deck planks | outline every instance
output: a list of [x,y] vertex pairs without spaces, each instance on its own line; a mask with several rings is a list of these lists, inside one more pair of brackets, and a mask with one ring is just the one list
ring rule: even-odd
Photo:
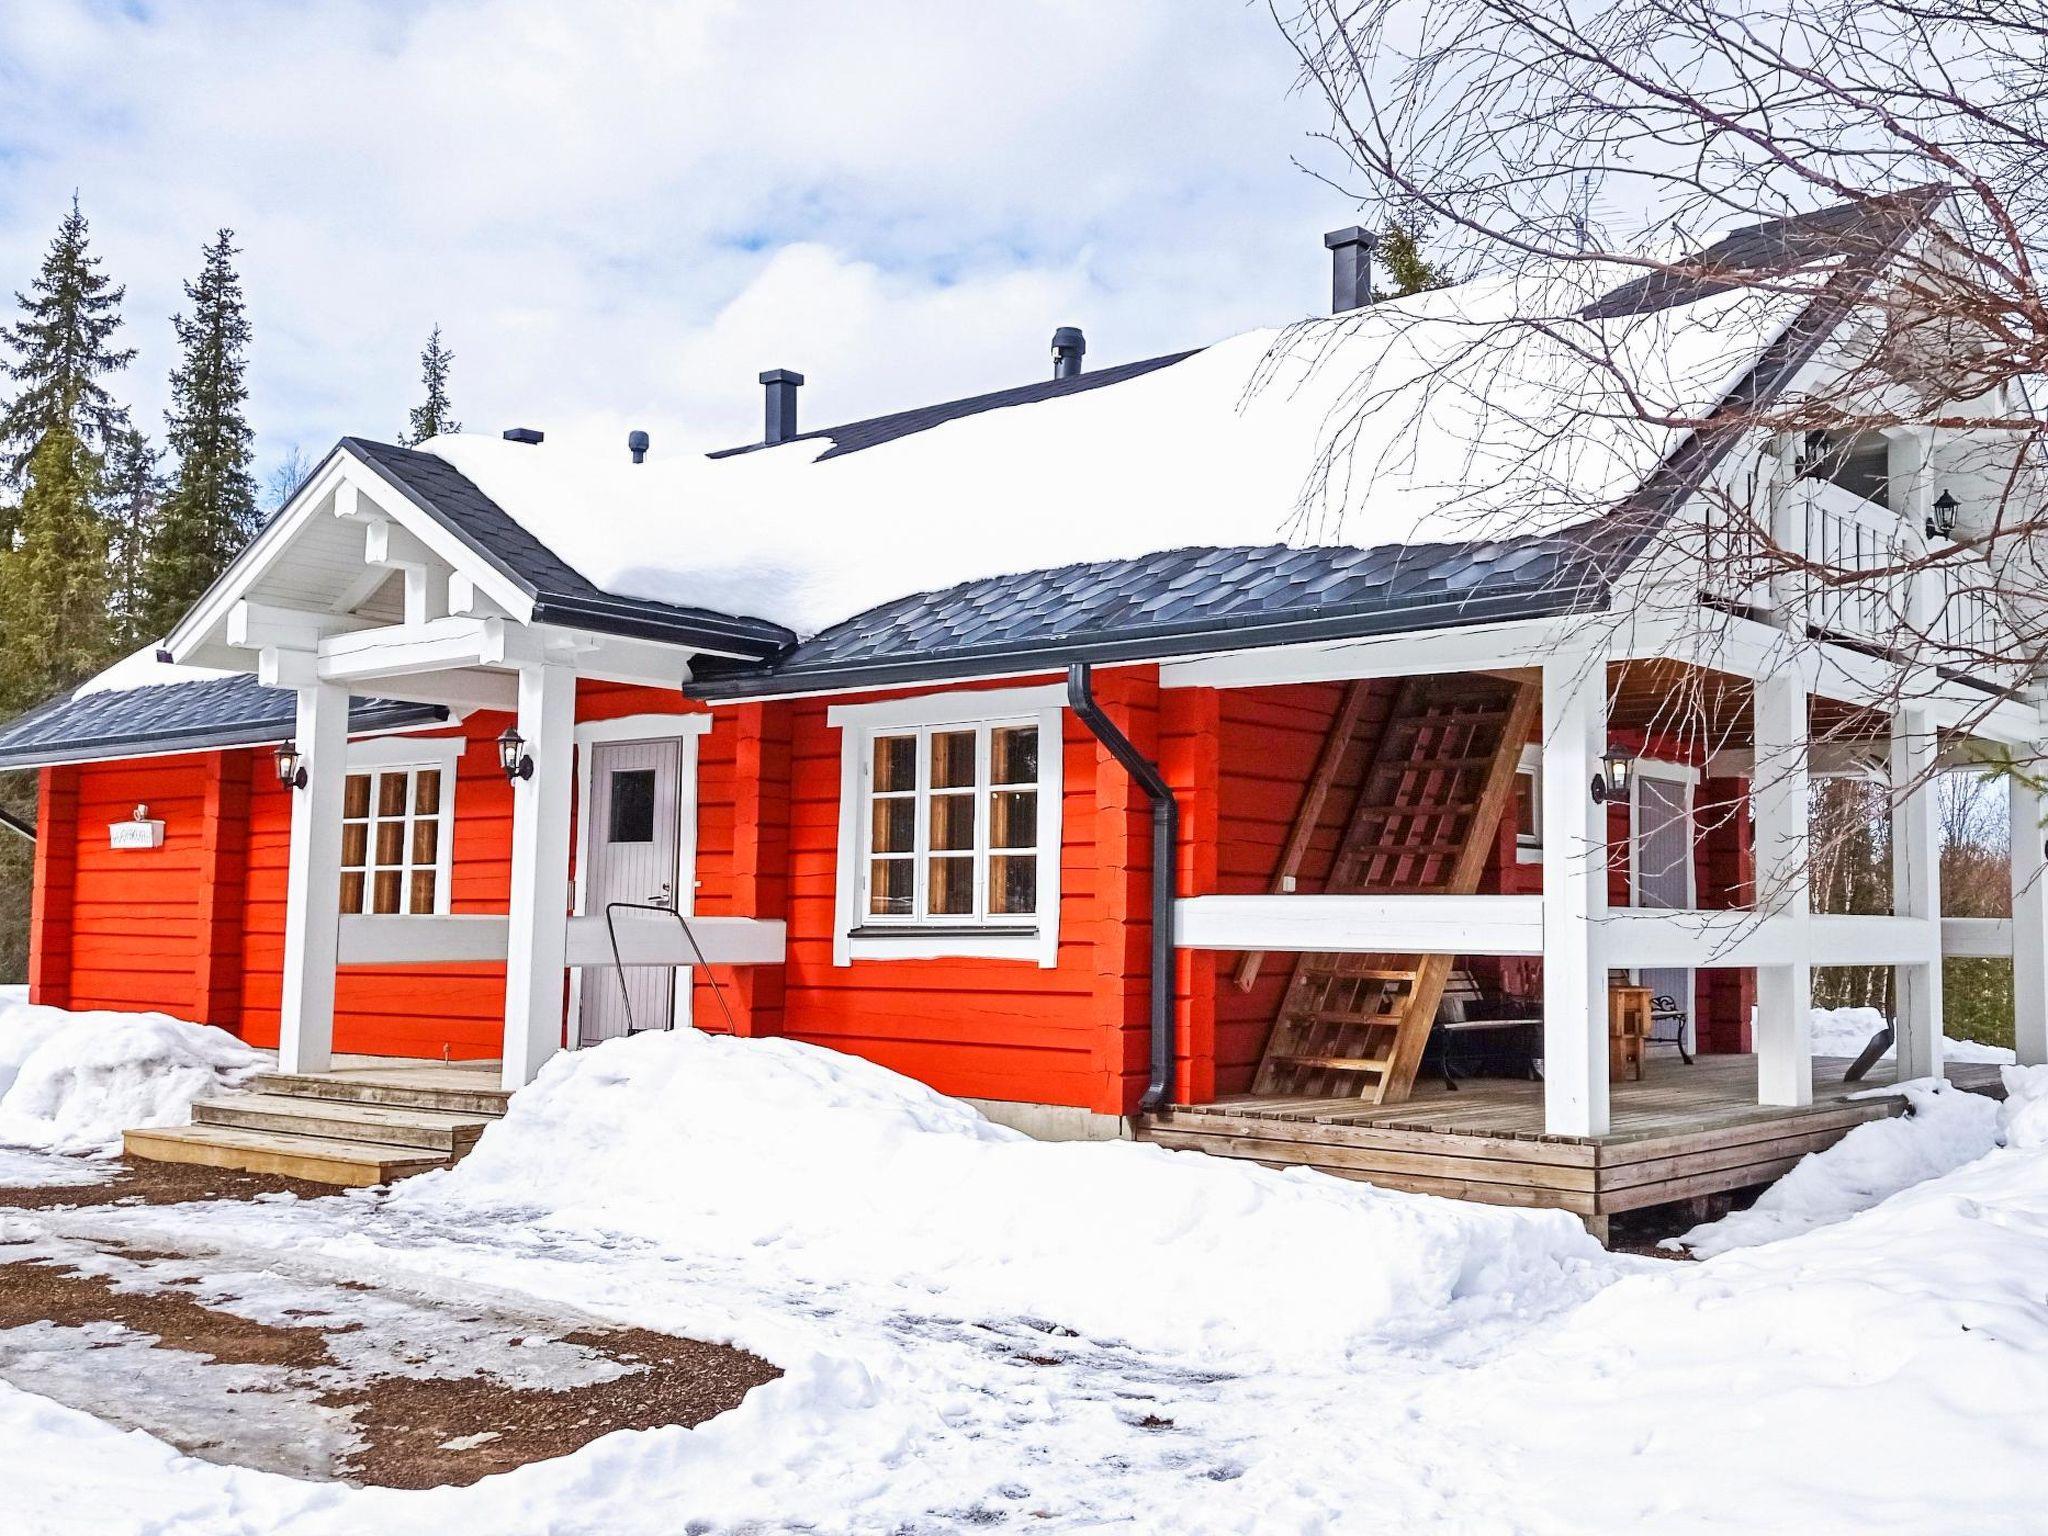
[[[1541,1083],[1469,1079],[1453,1091],[1430,1083],[1401,1105],[1373,1105],[1345,1096],[1240,1097],[1168,1110],[1137,1122],[1139,1139],[1280,1167],[1303,1166],[1392,1188],[1502,1204],[1555,1207],[1592,1217],[1768,1182],[1863,1123],[1904,1112],[1903,1099],[1867,1094],[1889,1082],[1844,1083],[1845,1058],[1815,1059],[1813,1103],[1802,1107],[1756,1105],[1756,1065],[1752,1056],[1713,1056],[1687,1066],[1675,1059],[1649,1062],[1642,1081],[1612,1084],[1610,1132],[1602,1137],[1557,1136],[1544,1132]],[[1961,1089],[2000,1094],[1996,1066],[1951,1062],[1948,1079]]]

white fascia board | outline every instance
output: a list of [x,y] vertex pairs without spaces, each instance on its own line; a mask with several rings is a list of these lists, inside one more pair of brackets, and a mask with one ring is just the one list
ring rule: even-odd
[[258,534],[164,641],[174,660],[189,661],[205,646],[210,655],[223,638],[227,614],[261,580],[289,558],[290,549],[298,534],[315,515],[340,515],[361,519],[372,513],[396,524],[506,613],[522,620],[531,615],[531,597],[469,544],[417,506],[382,475],[346,448],[339,448],[328,462]]
[[1395,635],[1238,650],[1160,663],[1160,688],[1265,686],[1276,684],[1410,676],[1451,671],[1494,670],[1534,665],[1562,650],[1582,648],[1594,625],[1613,621],[1600,612],[1552,618],[1406,632]]
[[831,726],[873,730],[932,725],[963,724],[1063,709],[1067,702],[1066,687],[1062,682],[1014,688],[990,689],[959,689],[900,698],[828,706],[827,723]]

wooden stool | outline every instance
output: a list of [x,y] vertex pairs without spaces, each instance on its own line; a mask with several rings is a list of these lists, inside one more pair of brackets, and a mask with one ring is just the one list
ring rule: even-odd
[[1610,1081],[1640,1081],[1643,1073],[1644,1047],[1649,1036],[1652,1018],[1652,994],[1649,988],[1631,986],[1609,986]]

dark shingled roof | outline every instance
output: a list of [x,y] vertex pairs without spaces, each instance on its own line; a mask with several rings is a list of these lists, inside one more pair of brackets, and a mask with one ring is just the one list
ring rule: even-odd
[[[1024,405],[1086,392],[1130,380],[1180,362],[1201,349],[1197,348],[1060,378],[1056,378],[798,434],[786,441],[830,440],[834,446],[818,456],[818,462],[883,444],[955,420],[1006,407]],[[714,452],[707,457],[720,458],[756,451],[770,444],[750,444]]]
[[342,442],[417,506],[457,534],[535,598],[535,619],[598,631],[711,648],[754,657],[770,656],[795,640],[793,632],[769,621],[607,594],[573,569],[446,461],[438,456],[349,436]]
[[1162,657],[1216,649],[1545,616],[1597,605],[1612,561],[1611,542],[1584,526],[1550,535],[1494,542],[1374,548],[1258,546],[1183,548],[1125,560],[1087,563],[981,580],[884,604],[814,637],[771,668],[701,669],[688,691],[703,697],[771,695],[828,686],[871,686],[1090,660]]
[[[0,769],[20,769],[54,763],[266,744],[291,736],[295,722],[295,700],[292,691],[265,687],[247,675],[94,693],[76,699],[65,693],[0,727]],[[373,699],[354,699],[349,721],[353,731],[369,731],[446,720],[449,712],[438,706]]]

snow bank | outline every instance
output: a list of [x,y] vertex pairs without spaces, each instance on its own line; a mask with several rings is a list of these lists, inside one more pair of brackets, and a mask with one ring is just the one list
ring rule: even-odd
[[263,1063],[264,1057],[224,1031],[154,1013],[74,1012],[0,998],[0,1142],[60,1152],[112,1151],[127,1128],[186,1123],[192,1100],[224,1084],[240,1082]]
[[[1564,263],[1536,272],[1463,284],[1288,329],[1251,331],[1116,385],[973,415],[853,454],[828,459],[829,438],[712,460],[691,454],[638,466],[561,447],[454,434],[426,443],[582,575],[610,592],[768,618],[808,635],[890,599],[996,575],[1194,546],[1290,543],[1375,547],[1541,533],[1584,520],[1635,488],[1680,436],[1639,416],[1619,384],[1627,378],[1645,416],[1695,417],[1721,398],[1804,303],[1799,294],[1734,291],[1686,305],[1605,320],[1581,318],[1586,303],[1639,271],[1612,264]],[[1068,494],[1046,495],[1045,465],[1059,464]],[[975,515],[959,516],[964,491]]]
[[1289,1173],[1127,1143],[1040,1143],[989,1123],[970,1108],[866,1061],[787,1040],[737,1040],[684,1030],[632,1038],[557,1057],[452,1173],[402,1185],[393,1202],[493,1204],[566,1229],[637,1237],[678,1253],[766,1259],[797,1279],[837,1288],[856,1282],[893,1292],[907,1311],[982,1318],[1028,1317],[1131,1345],[1207,1354],[1238,1351],[1332,1362],[1368,1335],[1439,1328],[1494,1307],[1586,1290],[1603,1255],[1574,1218],[1403,1195],[1306,1172]]
[[151,686],[207,681],[238,675],[226,670],[164,662],[157,659],[157,642],[153,642],[112,664],[74,690],[73,699],[80,699],[102,692],[126,691]]
[[[1875,1034],[1889,1022],[1883,1013],[1871,1007],[1813,1008],[1811,1010],[1812,1054],[1818,1057],[1857,1057]],[[1944,1035],[1943,1058],[1954,1061],[2008,1064],[2015,1060],[2012,1049]],[[1891,1060],[1895,1053],[1889,1048],[1880,1059]]]
[[1750,1208],[1698,1226],[1668,1243],[1703,1258],[1792,1236],[1842,1220],[1909,1188],[1977,1160],[2000,1143],[2001,1105],[1990,1097],[1932,1083],[1902,1088],[1911,1108],[1906,1116],[1861,1124],[1832,1146],[1809,1155],[1761,1195]]

